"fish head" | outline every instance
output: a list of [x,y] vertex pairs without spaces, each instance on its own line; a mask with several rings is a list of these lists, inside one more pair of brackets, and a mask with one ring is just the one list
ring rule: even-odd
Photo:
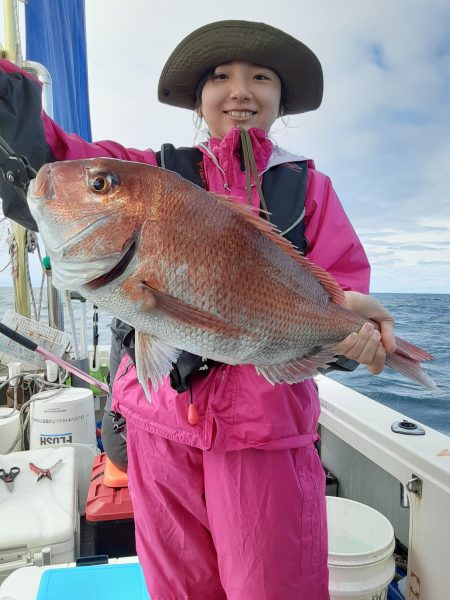
[[106,158],[52,162],[42,166],[35,179],[31,181],[28,193],[28,205],[36,221],[47,252],[51,259],[53,283],[61,289],[75,289],[95,280],[101,283],[109,273],[114,275],[114,269],[124,270],[124,257],[128,259],[126,267],[134,255],[144,216],[144,195],[148,198],[151,188],[152,178],[143,176],[142,164]]

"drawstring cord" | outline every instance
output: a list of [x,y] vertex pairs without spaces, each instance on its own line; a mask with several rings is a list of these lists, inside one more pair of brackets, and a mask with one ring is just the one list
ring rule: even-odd
[[251,185],[251,175],[253,175],[255,184],[260,200],[262,209],[265,211],[265,217],[268,218],[268,209],[263,194],[259,176],[255,160],[250,136],[247,130],[240,128],[240,138],[243,154],[246,176],[246,184],[248,205],[251,205],[252,194]]
[[192,387],[191,381],[189,379],[188,383],[190,395],[190,401],[188,409],[188,421],[190,425],[197,425],[199,421],[199,415],[198,410],[196,406],[193,402]]

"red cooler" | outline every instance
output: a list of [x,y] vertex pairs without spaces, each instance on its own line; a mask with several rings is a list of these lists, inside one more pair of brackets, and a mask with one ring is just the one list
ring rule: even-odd
[[126,473],[120,471],[110,462],[105,453],[95,456],[92,470],[90,484],[86,506],[86,521],[93,524],[94,534],[94,550],[96,554],[105,554],[111,557],[132,556],[136,555],[133,512],[128,490]]

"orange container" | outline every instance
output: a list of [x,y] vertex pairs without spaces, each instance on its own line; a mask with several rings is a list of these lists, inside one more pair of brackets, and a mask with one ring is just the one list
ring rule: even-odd
[[128,480],[126,471],[122,471],[111,462],[106,455],[105,463],[105,467],[103,479],[103,484],[108,487],[117,488],[128,487]]

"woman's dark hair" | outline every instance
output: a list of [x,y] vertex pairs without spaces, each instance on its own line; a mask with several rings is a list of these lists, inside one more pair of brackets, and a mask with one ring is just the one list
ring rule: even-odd
[[203,89],[205,85],[208,80],[212,80],[215,72],[216,67],[213,67],[204,73],[198,82],[195,91],[195,107],[199,107],[201,104],[201,97]]

